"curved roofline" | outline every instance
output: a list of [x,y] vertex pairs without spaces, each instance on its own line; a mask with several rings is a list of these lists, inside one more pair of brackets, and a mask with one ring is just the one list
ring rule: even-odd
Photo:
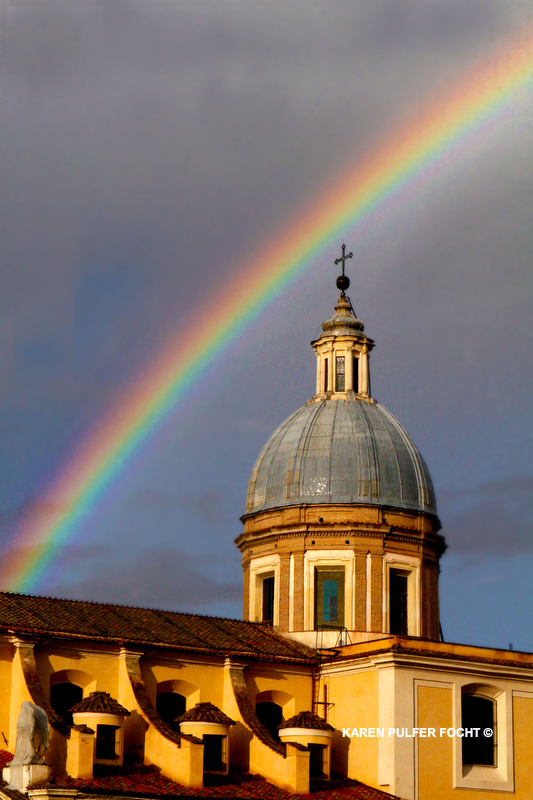
[[394,416],[378,403],[369,404],[354,397],[320,399],[301,407],[282,422],[262,448],[254,466],[249,484],[246,509],[241,521],[263,511],[306,505],[365,505],[423,513],[433,518],[439,525],[433,487],[428,468],[410,436]]

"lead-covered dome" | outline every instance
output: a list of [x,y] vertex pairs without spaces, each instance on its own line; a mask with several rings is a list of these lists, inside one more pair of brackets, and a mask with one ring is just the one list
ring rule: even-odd
[[246,514],[255,513],[266,509],[304,504],[369,504],[436,514],[434,490],[426,464],[408,434],[396,419],[381,405],[352,397],[316,399],[295,412],[279,426],[264,446],[255,464],[249,484]]

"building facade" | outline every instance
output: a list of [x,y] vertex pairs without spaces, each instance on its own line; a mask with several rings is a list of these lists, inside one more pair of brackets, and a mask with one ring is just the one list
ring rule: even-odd
[[47,759],[55,780],[89,781],[103,770],[134,762],[153,766],[175,783],[199,789],[208,775],[226,775],[230,766],[259,775],[290,792],[308,793],[313,780],[324,784],[335,774],[363,783],[376,799],[388,793],[406,800],[478,800],[483,796],[531,800],[533,786],[533,655],[446,643],[441,640],[438,593],[439,559],[445,550],[429,471],[412,440],[396,419],[373,399],[368,358],[373,346],[345,293],[348,283],[343,276],[339,301],[313,346],[318,364],[315,395],[277,428],[263,448],[251,473],[242,532],[235,542],[243,555],[243,621],[111,605],[0,593],[0,729],[7,751],[14,753],[20,707],[26,699],[47,711],[52,733]]

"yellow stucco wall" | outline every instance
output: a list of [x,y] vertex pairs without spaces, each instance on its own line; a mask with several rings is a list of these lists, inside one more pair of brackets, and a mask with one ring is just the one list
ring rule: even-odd
[[[378,787],[378,752],[379,740],[375,738],[347,738],[342,736],[343,727],[356,728],[378,728],[378,671],[358,671],[351,674],[330,675],[325,680],[328,690],[328,700],[331,705],[328,710],[328,722],[335,727],[332,743],[332,769],[349,777]],[[322,681],[321,683],[321,700],[322,698]]]
[[[533,792],[533,698],[513,697],[513,727],[515,792],[453,788],[453,758],[454,740],[448,736],[418,739],[418,764],[419,800],[453,800],[459,797],[463,800],[479,800],[481,796],[493,797],[503,800],[531,800]],[[419,727],[449,728],[453,727],[452,698],[453,693],[451,689],[423,686],[419,686],[417,693],[418,716],[417,723]]]
[[533,698],[513,697],[514,732],[515,764],[515,781],[516,797],[533,798]]
[[[446,737],[438,738],[418,738],[418,768],[419,794],[420,800],[434,800],[457,795],[458,790],[453,790],[453,742],[451,738]],[[443,688],[419,686],[417,694],[418,717],[417,722],[418,727],[449,728],[453,726],[452,709],[452,690]],[[465,790],[461,789],[459,796],[463,797]],[[477,792],[477,800],[479,800],[479,792]]]
[[11,681],[12,667],[13,649],[10,644],[0,645],[0,682],[1,692],[0,713],[0,736],[1,742],[0,749],[7,747],[3,738],[9,740],[10,732],[10,706],[9,699],[11,696]]
[[[85,697],[93,691],[105,691],[110,693],[112,697],[117,698],[118,694],[118,661],[119,651],[117,647],[102,646],[99,652],[90,652],[80,650],[73,644],[69,647],[59,648],[52,650],[36,648],[35,657],[42,687],[46,697],[50,699],[50,686],[54,676],[81,686]],[[60,676],[56,673],[67,673]]]
[[[147,763],[154,763],[166,774],[181,782],[201,785],[201,746],[185,744],[179,748],[154,728],[138,705],[126,666],[126,654],[118,645],[102,643],[79,643],[74,641],[50,643],[35,649],[35,662],[44,697],[50,701],[50,686],[59,681],[69,681],[82,687],[84,696],[93,691],[106,691],[132,713],[124,720],[124,738],[125,752],[135,753]],[[228,664],[224,658],[176,654],[168,653],[154,654],[141,660],[141,671],[148,696],[155,707],[158,689],[177,691],[186,696],[188,709],[198,702],[212,702],[238,723],[230,729],[230,762],[260,773],[268,772],[272,781],[288,786],[300,781],[299,775],[305,758],[296,751],[288,761],[256,740],[243,719],[234,695]],[[300,711],[312,709],[312,679],[310,667],[264,663],[260,662],[245,668],[244,673],[251,706],[258,695],[281,705],[285,719]],[[4,640],[0,654],[0,678],[2,682],[2,701],[0,705],[0,720],[11,750],[15,748],[17,719],[22,701],[31,699],[20,662],[20,653]],[[73,743],[53,729],[52,736],[57,745],[48,753],[57,775],[65,774],[66,768],[79,760]],[[69,742],[71,746],[70,759],[67,753]]]

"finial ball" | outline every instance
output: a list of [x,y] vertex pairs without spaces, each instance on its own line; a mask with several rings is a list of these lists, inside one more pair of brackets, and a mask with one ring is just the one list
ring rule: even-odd
[[350,282],[349,278],[345,275],[342,275],[337,278],[336,283],[338,289],[343,292],[347,290],[350,284]]

